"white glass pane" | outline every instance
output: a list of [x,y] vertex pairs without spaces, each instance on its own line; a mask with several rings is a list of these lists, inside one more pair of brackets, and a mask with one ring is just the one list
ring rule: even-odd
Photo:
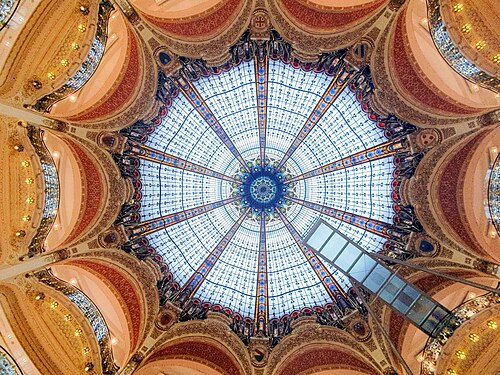
[[333,232],[333,230],[323,223],[322,222],[311,236],[307,242],[307,245],[311,246],[311,247],[319,252],[321,248],[324,244],[328,238]]
[[353,278],[359,282],[361,282],[371,270],[372,270],[376,263],[372,258],[365,254],[363,254],[357,261],[351,269],[349,273]]
[[342,252],[335,261],[334,263],[340,268],[345,271],[348,272],[350,268],[355,262],[359,256],[360,256],[361,252],[358,248],[351,244],[348,244],[344,249]]
[[321,253],[327,258],[332,261],[334,260],[341,250],[346,244],[347,242],[343,237],[336,233],[329,239],[329,240],[325,246],[323,248]]

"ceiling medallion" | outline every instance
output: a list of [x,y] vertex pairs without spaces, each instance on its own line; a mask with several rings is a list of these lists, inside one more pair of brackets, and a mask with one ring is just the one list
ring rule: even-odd
[[278,169],[279,162],[266,159],[263,163],[259,158],[254,161],[246,163],[249,170],[241,167],[239,173],[234,177],[238,182],[233,183],[233,196],[238,196],[239,198],[235,203],[243,213],[247,207],[251,207],[249,217],[257,219],[262,215],[267,220],[280,218],[278,214],[275,210],[281,210],[283,213],[292,203],[289,198],[295,196],[294,189],[295,183],[287,181],[292,177],[290,173],[285,166]]

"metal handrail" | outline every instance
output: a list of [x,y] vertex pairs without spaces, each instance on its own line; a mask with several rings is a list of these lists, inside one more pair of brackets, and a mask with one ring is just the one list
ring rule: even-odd
[[8,0],[3,0],[1,1],[0,2],[0,31],[8,24],[17,10],[18,7],[20,3],[20,0],[14,0],[16,1]]
[[492,75],[481,69],[467,59],[453,42],[447,30],[440,11],[440,0],[427,0],[429,27],[432,39],[437,49],[448,65],[464,78],[487,89],[500,93],[500,79]]
[[426,343],[423,353],[423,359],[421,365],[421,375],[435,375],[436,365],[440,355],[445,345],[458,328],[473,317],[484,310],[492,306],[500,304],[500,294],[490,292],[469,300],[463,303],[457,307],[438,324]]
[[95,73],[105,53],[105,48],[108,36],[108,26],[110,13],[114,8],[113,4],[108,0],[101,0],[99,4],[96,32],[89,50],[85,59],[78,70],[59,88],[37,100],[30,108],[42,112],[48,112],[53,104],[82,88]]
[[53,159],[43,140],[43,130],[28,124],[27,131],[28,137],[39,159],[41,166],[41,174],[43,178],[43,193],[44,198],[42,214],[42,219],[35,235],[28,246],[28,257],[32,257],[44,251],[44,242],[55,221],[59,207],[60,193],[58,172]]
[[54,276],[49,268],[32,274],[39,280],[39,281],[59,292],[63,294],[79,308],[88,320],[98,342],[100,351],[103,375],[112,375],[117,374],[119,368],[114,362],[111,347],[111,341],[110,332],[101,312],[88,296],[79,289],[72,285]]
[[500,236],[500,154],[498,154],[493,164],[490,175],[488,185],[488,206],[491,220],[497,232],[497,235]]
[[23,375],[23,373],[21,369],[15,360],[12,356],[5,348],[0,345],[0,373],[6,375]]

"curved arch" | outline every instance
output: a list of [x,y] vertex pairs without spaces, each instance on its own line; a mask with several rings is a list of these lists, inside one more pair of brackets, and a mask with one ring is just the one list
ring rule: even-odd
[[77,156],[67,143],[55,134],[47,130],[44,134],[44,141],[53,158],[55,164],[58,171],[60,192],[59,207],[56,220],[46,239],[46,248],[48,251],[58,248],[69,236],[76,225],[78,219],[83,197],[82,190],[82,177],[79,166]]
[[342,2],[335,4],[315,1],[301,0],[278,0],[278,5],[287,17],[298,27],[304,30],[316,33],[329,33],[345,31],[354,25],[358,25],[368,19],[385,6],[389,2],[386,0],[377,0]]
[[169,342],[165,345],[158,349],[151,355],[147,359],[142,367],[146,365],[160,361],[167,360],[187,359],[194,362],[202,364],[209,367],[219,373],[226,375],[239,375],[246,374],[238,360],[230,350],[219,341],[213,338],[197,336],[192,337],[183,337]]
[[[108,50],[96,72],[89,81],[80,91],[81,99],[77,95],[74,104],[72,101],[75,96],[70,96],[60,103],[51,111],[52,115],[63,118],[73,122],[82,122],[100,120],[113,116],[131,102],[139,93],[144,69],[140,44],[137,35],[126,25],[123,15],[115,18],[117,30],[116,37],[111,36],[108,40],[107,46]],[[115,48],[114,41],[122,37],[126,44],[117,43]]]
[[92,226],[97,220],[105,203],[108,187],[98,163],[90,153],[82,147],[80,143],[71,138],[65,138],[64,140],[75,157],[79,168],[82,191],[82,200],[76,225],[71,231],[63,243],[66,245],[73,242],[90,230]]
[[422,72],[426,78],[427,84],[432,83],[433,88],[455,102],[460,103],[472,108],[480,109],[486,109],[495,108],[500,105],[500,101],[492,91],[477,86],[467,81],[452,69],[440,54],[433,41],[428,29],[426,3],[418,0],[411,0],[408,5],[405,17],[406,40],[414,60],[414,62]]
[[164,359],[151,362],[137,370],[134,374],[139,375],[160,374],[164,371],[170,375],[184,375],[188,374],[193,375],[220,375],[220,373],[209,366],[209,365],[187,359]]
[[210,12],[210,10],[224,3],[224,0],[182,0],[167,4],[153,0],[139,0],[134,2],[134,5],[143,13],[160,18],[167,19],[183,19],[190,18],[194,19]]
[[[222,34],[235,20],[244,7],[246,1],[238,0],[222,0],[213,4],[213,2],[207,2],[199,4],[199,8],[195,5],[192,9],[197,9],[197,13],[189,16],[179,17],[166,16],[163,11],[159,14],[149,13],[149,10],[143,10],[143,16],[152,24],[160,29],[169,36],[182,40],[195,41],[201,41],[208,40],[214,36]],[[207,8],[208,4],[213,6]]]
[[[113,106],[105,103],[112,98],[114,105],[118,107],[131,96],[139,78],[139,64],[137,44],[134,40],[135,37],[127,24],[124,16],[119,12],[115,11],[110,18],[108,26],[108,37],[103,58],[97,69],[91,78],[81,89],[52,106],[50,114],[56,117],[65,118],[75,121],[104,116],[113,111]],[[96,114],[88,115],[90,109],[97,110]],[[127,86],[123,86],[124,82],[129,82]],[[118,93],[113,97],[114,92]]]
[[[439,167],[436,173],[436,181],[431,187],[431,200],[435,209],[439,212],[437,215],[440,223],[447,228],[447,232],[452,236],[455,241],[462,244],[480,256],[490,258],[488,252],[478,241],[474,235],[464,209],[465,202],[464,198],[470,194],[465,191],[465,176],[475,150],[477,150],[481,143],[491,132],[491,129],[476,134],[468,138],[457,146],[453,148]],[[474,197],[475,202],[478,197]]]
[[[439,87],[432,82],[432,77],[427,76],[427,71],[423,68],[426,63],[424,59],[420,64],[416,59],[409,40],[409,36],[407,15],[411,14],[406,6],[398,15],[390,31],[391,35],[389,40],[389,71],[396,87],[400,94],[410,103],[416,106],[421,110],[441,116],[455,117],[464,116],[470,116],[484,112],[484,108],[462,104],[454,91],[449,90],[450,96]],[[447,66],[450,71],[449,74],[453,77],[461,77]],[[436,61],[442,61],[441,57],[437,55]],[[447,72],[446,67],[443,67],[444,71]],[[465,103],[471,102],[464,99]]]
[[120,367],[124,365],[137,345],[141,329],[141,322],[144,315],[141,306],[141,302],[133,284],[127,277],[113,267],[88,260],[76,260],[52,267],[53,274],[63,280],[77,286],[95,303],[106,322],[112,338],[112,350],[115,361]]
[[500,126],[490,132],[475,148],[472,154],[464,172],[463,187],[464,217],[471,231],[469,233],[477,242],[483,250],[486,256],[495,262],[500,263],[500,252],[496,250],[500,247],[500,238],[495,233],[495,229],[491,228],[486,214],[487,208],[485,202],[487,199],[488,179],[489,169],[494,157],[494,150],[500,151]]
[[379,372],[369,363],[353,351],[339,345],[328,344],[324,343],[310,343],[291,353],[275,370],[272,374],[279,375],[295,375],[307,373],[314,373],[332,369],[353,370],[365,374],[375,374]]

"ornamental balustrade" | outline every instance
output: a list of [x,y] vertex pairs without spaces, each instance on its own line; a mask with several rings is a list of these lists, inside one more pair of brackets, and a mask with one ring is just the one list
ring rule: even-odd
[[488,204],[491,220],[497,232],[497,236],[500,236],[500,153],[496,159],[491,170],[489,179],[488,190]]
[[57,215],[59,204],[60,194],[58,173],[53,159],[43,140],[43,135],[44,131],[31,125],[27,127],[27,134],[30,141],[41,164],[41,175],[43,179],[43,195],[44,199],[42,213],[42,218],[36,233],[28,247],[28,257],[31,257],[44,251],[44,242],[55,221]]
[[423,352],[423,360],[421,366],[421,375],[436,375],[436,365],[442,352],[446,344],[452,336],[455,331],[467,321],[487,309],[500,304],[500,295],[490,292],[467,301],[456,308],[436,326],[432,336],[428,339]]
[[433,41],[440,54],[451,67],[464,78],[472,82],[482,86],[495,92],[500,92],[500,79],[486,72],[467,59],[453,42],[447,30],[440,11],[440,0],[427,0],[429,27]]
[[50,287],[66,296],[83,314],[88,320],[99,346],[102,366],[103,375],[113,375],[117,373],[119,368],[114,362],[111,347],[111,341],[110,332],[104,319],[101,313],[97,307],[86,294],[74,286],[54,276],[50,270],[46,269],[33,274],[40,282]]
[[30,107],[41,112],[48,112],[54,103],[63,99],[83,87],[93,75],[96,71],[105,53],[105,48],[108,36],[108,25],[110,13],[115,8],[110,1],[106,0],[102,0],[99,4],[96,31],[87,55],[79,69],[61,87],[39,99]]

